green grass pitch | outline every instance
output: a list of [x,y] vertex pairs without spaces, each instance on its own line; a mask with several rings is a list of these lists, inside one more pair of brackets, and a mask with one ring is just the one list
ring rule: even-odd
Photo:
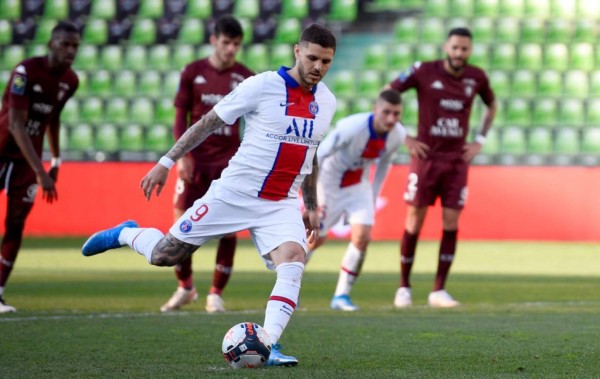
[[[403,310],[393,310],[392,303],[399,276],[398,242],[374,242],[352,295],[361,310],[352,314],[332,311],[328,307],[337,278],[337,272],[346,243],[331,241],[316,252],[304,275],[300,304],[282,338],[283,353],[296,356],[300,362],[296,368],[229,369],[220,352],[221,339],[230,326],[243,321],[264,322],[264,307],[276,276],[266,270],[250,242],[240,241],[234,273],[224,295],[228,312],[219,316],[204,313],[204,298],[175,314],[161,314],[158,309],[177,286],[171,268],[155,268],[128,248],[89,258],[82,257],[79,251],[82,240],[26,240],[4,295],[19,312],[0,316],[0,378],[210,378],[215,377],[340,378],[600,378],[600,244],[512,242],[461,242],[447,288],[463,305],[457,309],[429,309],[425,302],[432,285],[438,245],[435,241],[419,243],[413,277],[414,308]],[[216,245],[210,244],[194,254],[194,267],[197,287],[202,294],[209,289]]]

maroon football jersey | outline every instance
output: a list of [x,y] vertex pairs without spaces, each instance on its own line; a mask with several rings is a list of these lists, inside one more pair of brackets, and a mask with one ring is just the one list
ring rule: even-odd
[[443,60],[428,62],[418,62],[391,83],[391,87],[402,92],[414,87],[417,92],[419,110],[418,115],[418,134],[417,139],[427,144],[430,148],[430,157],[435,158],[436,154],[461,153],[469,130],[469,118],[474,97],[478,94],[486,105],[492,104],[494,100],[494,95],[485,72],[476,66],[467,65],[462,75],[458,77],[453,76],[444,70]]
[[[223,70],[218,70],[210,64],[208,57],[194,62],[186,66],[182,72],[178,91],[173,105],[186,110],[191,113],[190,125],[194,124],[227,94],[246,78],[255,74],[245,66],[237,62],[230,68]],[[190,152],[196,163],[200,165],[215,165],[226,166],[231,157],[235,154],[241,142],[239,134],[239,120],[232,125],[227,125],[219,129],[202,142],[203,143]]]
[[71,68],[66,69],[51,69],[48,65],[48,57],[34,57],[21,62],[13,71],[8,85],[2,97],[2,108],[0,112],[0,157],[12,159],[25,159],[9,130],[8,108],[27,110],[28,115],[25,127],[37,153],[41,156],[42,152],[44,135],[47,127],[51,122],[59,120],[60,113],[66,102],[75,92],[79,83],[77,75]]

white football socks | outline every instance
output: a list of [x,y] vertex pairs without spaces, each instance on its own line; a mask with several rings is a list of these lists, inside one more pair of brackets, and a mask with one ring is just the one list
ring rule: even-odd
[[350,242],[342,260],[340,272],[334,296],[347,295],[349,294],[355,281],[359,274],[364,261],[365,253],[359,250]]
[[272,344],[277,343],[290,319],[293,313],[298,301],[302,277],[304,269],[304,264],[299,262],[292,262],[288,263],[281,263],[276,267],[277,277],[276,282],[266,307],[265,316],[264,327],[271,339]]
[[139,254],[145,256],[148,262],[152,265],[152,253],[155,246],[165,236],[160,230],[153,228],[123,228],[119,236],[119,243],[130,246],[135,251]]

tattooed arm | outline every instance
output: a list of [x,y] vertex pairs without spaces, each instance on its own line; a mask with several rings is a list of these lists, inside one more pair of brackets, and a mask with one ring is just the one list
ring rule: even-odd
[[308,240],[309,243],[316,242],[319,234],[319,228],[320,224],[319,215],[317,210],[318,206],[316,186],[317,182],[319,168],[317,155],[314,155],[312,173],[305,177],[305,179],[302,185],[302,193],[305,207],[305,211],[303,216],[303,220],[305,224]]
[[[220,119],[214,110],[211,110],[197,122],[191,126],[186,131],[177,141],[173,147],[164,155],[174,161],[176,161],[204,141],[209,135],[222,126],[227,125],[224,121]],[[159,196],[167,180],[169,169],[158,162],[144,177],[139,185],[148,201],[156,187],[156,195]]]

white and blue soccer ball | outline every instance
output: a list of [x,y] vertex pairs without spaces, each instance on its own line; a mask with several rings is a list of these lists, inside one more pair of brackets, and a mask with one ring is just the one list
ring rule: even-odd
[[269,357],[271,350],[271,343],[269,335],[263,327],[255,323],[249,322],[243,322],[235,325],[227,331],[224,337],[222,345],[222,351],[225,359],[232,368],[258,368],[264,366]]

